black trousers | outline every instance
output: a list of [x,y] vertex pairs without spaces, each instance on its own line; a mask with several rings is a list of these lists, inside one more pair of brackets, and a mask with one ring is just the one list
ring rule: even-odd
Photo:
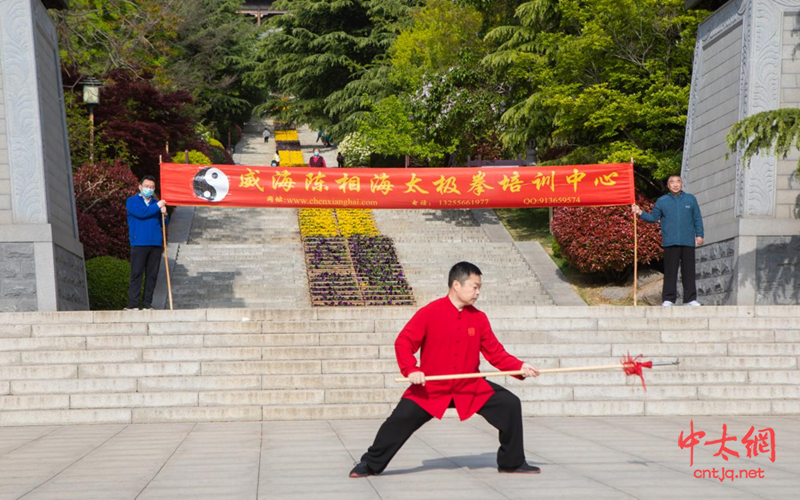
[[677,298],[677,280],[679,265],[681,270],[683,290],[683,304],[696,300],[697,296],[695,276],[695,247],[683,246],[670,246],[664,248],[664,279],[662,293],[662,300],[665,301],[675,302]]
[[138,308],[139,298],[140,292],[142,288],[142,277],[145,276],[144,295],[142,301],[143,308],[148,308],[152,306],[153,295],[159,271],[160,263],[162,255],[162,246],[131,246],[131,270],[128,308]]
[[[484,418],[499,431],[500,446],[497,453],[497,464],[505,468],[517,468],[525,461],[523,438],[523,426],[520,400],[517,396],[499,385],[487,381],[496,392],[477,413]],[[361,458],[373,472],[379,473],[384,470],[395,455],[416,430],[433,418],[431,415],[410,399],[402,399],[394,411],[379,429],[373,444]],[[451,407],[455,406],[451,400]]]

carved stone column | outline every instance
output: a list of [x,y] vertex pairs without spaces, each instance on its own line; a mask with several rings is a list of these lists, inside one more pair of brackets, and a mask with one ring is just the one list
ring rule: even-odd
[[[78,233],[56,31],[41,0],[0,0],[0,311],[42,311],[88,309],[88,300],[83,252]],[[63,7],[63,2],[49,0],[48,6]]]
[[725,136],[733,123],[758,112],[800,105],[800,60],[797,49],[800,42],[800,4],[791,0],[733,0],[725,4],[702,23],[698,29],[682,170],[687,191],[698,196],[706,227],[706,245],[698,250],[697,274],[700,303],[751,305],[760,304],[800,304],[800,256],[792,251],[800,245],[800,185],[796,176],[797,153],[785,160],[766,155],[755,157],[746,169],[737,153],[726,156]]

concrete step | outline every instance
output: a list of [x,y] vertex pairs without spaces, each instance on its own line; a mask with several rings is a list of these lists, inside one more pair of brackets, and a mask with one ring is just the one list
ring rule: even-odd
[[[398,376],[393,342],[398,332],[418,308],[239,309],[207,309],[168,311],[45,313],[0,313],[0,426],[81,423],[108,423],[112,411],[132,420],[153,422],[340,418],[385,418],[407,385],[393,381]],[[642,390],[640,381],[616,371],[544,374],[535,380],[494,379],[521,397],[525,416],[614,415],[800,415],[800,306],[669,308],[645,307],[564,308],[544,306],[492,306],[486,307],[495,334],[510,353],[543,369],[613,364],[629,352],[654,361],[680,360],[680,365],[645,370],[648,392]],[[481,371],[495,370],[482,360]]]
[[212,208],[196,208],[188,243],[179,247],[173,279],[173,295],[175,303],[182,308],[235,307],[281,308],[286,307],[311,307],[307,284],[305,263],[296,212],[292,209],[274,209]]
[[484,303],[531,304],[552,304],[552,300],[538,282],[535,275],[512,243],[490,243],[488,236],[469,210],[381,210],[374,213],[380,231],[394,239],[398,255],[410,284],[419,303],[424,303],[446,293],[447,273],[452,265],[463,260],[476,264],[483,271],[484,287]]

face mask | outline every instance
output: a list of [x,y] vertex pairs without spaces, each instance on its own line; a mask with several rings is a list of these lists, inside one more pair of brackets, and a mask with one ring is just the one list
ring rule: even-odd
[[319,156],[319,153],[314,153],[314,156],[317,157]]
[[142,195],[146,198],[149,198],[153,196],[154,192],[154,190],[149,188],[142,188],[141,191]]

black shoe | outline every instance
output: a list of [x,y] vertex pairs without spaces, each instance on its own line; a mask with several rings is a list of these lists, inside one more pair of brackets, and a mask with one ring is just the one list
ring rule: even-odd
[[541,472],[540,468],[531,465],[524,461],[519,467],[515,468],[510,468],[498,467],[498,473],[507,473],[530,474],[540,474]]
[[362,478],[370,476],[375,474],[368,466],[365,461],[361,461],[350,471],[349,476],[351,478]]

